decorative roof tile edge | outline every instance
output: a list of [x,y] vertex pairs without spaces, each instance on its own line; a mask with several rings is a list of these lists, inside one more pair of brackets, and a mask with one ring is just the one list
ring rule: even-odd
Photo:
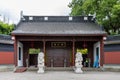
[[14,41],[12,41],[0,40],[0,43],[7,44],[14,44]]
[[29,16],[25,15],[21,17],[21,21],[24,22],[94,22],[93,16]]
[[12,40],[10,35],[0,34],[0,43],[7,44],[14,44],[14,41]]
[[104,41],[104,44],[120,44],[120,35],[109,35],[108,37],[107,35],[107,39],[108,40]]

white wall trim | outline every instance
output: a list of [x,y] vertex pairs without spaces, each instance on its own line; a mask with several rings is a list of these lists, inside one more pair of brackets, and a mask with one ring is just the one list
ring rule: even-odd
[[[16,43],[18,44],[17,49],[17,58],[18,64],[16,65],[21,66],[23,66],[23,44],[20,42]],[[21,60],[19,60],[19,46],[21,49]]]

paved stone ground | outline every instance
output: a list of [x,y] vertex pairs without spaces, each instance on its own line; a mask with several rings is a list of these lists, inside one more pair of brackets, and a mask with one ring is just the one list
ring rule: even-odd
[[27,71],[23,73],[14,73],[11,71],[7,72],[0,72],[0,80],[120,80],[120,72],[92,72],[94,71],[85,72],[82,74],[76,74],[72,71],[47,71],[43,74],[38,74],[34,71]]

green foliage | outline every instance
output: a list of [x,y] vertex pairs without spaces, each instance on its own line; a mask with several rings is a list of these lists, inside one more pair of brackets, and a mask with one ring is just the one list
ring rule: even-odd
[[119,34],[120,30],[120,0],[72,0],[72,2],[68,5],[71,9],[72,8],[71,14],[69,14],[73,16],[86,15],[84,16],[91,15],[95,15],[96,19],[96,20],[98,23],[99,24],[103,26],[104,26],[105,31],[109,34],[114,34],[112,33],[117,34]]
[[12,30],[13,32],[14,26],[13,24],[10,25],[6,23],[4,23],[0,21],[0,34],[3,34],[10,35],[11,33]]
[[82,6],[84,0],[72,0],[72,2],[68,5],[71,9],[72,8],[71,14],[70,15],[74,16],[78,15],[82,15],[84,13],[82,9],[83,8],[79,6]]
[[40,49],[30,48],[29,50],[29,54],[38,54],[40,51]]
[[84,48],[86,49],[77,49],[77,52],[81,52],[83,54],[87,54],[88,53],[88,49]]

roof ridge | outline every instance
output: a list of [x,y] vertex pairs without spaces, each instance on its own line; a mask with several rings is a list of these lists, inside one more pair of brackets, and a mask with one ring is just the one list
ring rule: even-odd
[[62,22],[60,21],[65,22],[94,22],[93,16],[22,16],[21,21],[24,22],[37,22],[35,21],[40,22]]

